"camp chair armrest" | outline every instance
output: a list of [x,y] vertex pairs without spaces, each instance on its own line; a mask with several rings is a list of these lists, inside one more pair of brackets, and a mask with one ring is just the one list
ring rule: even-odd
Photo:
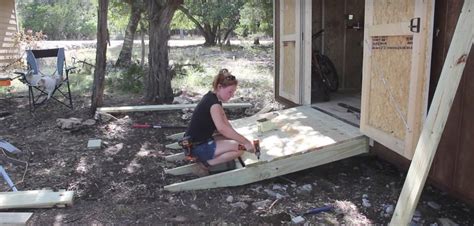
[[71,67],[67,67],[65,70],[68,72],[71,70],[78,68],[75,66]]
[[16,71],[13,73],[17,75],[17,76],[13,78],[9,79],[12,80],[13,80],[17,78],[20,78],[20,80],[23,78],[25,78],[27,74],[27,72],[20,72]]
[[20,76],[26,76],[26,73],[25,72],[21,72],[15,71],[14,74],[16,74]]

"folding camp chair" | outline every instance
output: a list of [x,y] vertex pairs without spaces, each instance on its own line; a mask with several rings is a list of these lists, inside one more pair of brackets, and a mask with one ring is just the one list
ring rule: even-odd
[[[6,141],[0,138],[0,151],[4,150],[11,153],[16,153],[16,154],[21,152],[20,150]],[[9,176],[0,161],[0,173],[4,179],[13,191],[18,191],[16,186]],[[12,158],[10,158],[0,155],[0,160],[8,160],[14,162],[18,162],[28,164],[27,162],[23,162]]]
[[[16,72],[15,73],[20,75],[20,81],[21,81],[28,86],[29,94],[29,103],[30,111],[34,111],[38,106],[44,104],[47,100],[52,99],[62,104],[71,109],[73,108],[69,80],[69,72],[75,67],[67,68],[66,64],[64,48],[55,48],[57,49],[26,50],[28,71],[26,73]],[[57,97],[53,96],[58,93]]]

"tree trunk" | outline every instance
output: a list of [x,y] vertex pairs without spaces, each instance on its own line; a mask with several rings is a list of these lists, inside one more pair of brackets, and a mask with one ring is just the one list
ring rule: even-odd
[[141,32],[141,57],[140,66],[143,70],[144,65],[145,55],[146,50],[145,47],[145,32],[143,29]]
[[173,95],[171,85],[171,75],[169,66],[168,49],[168,44],[170,27],[170,23],[174,13],[179,5],[182,4],[182,1],[168,0],[152,0],[149,9],[150,10],[149,15],[149,50],[149,62],[150,68],[145,85],[145,101],[149,103],[171,103],[173,99]]
[[205,39],[204,47],[205,46],[215,46],[217,42],[215,41],[217,40],[216,35],[216,31],[214,30],[213,29],[210,24],[204,24],[204,27],[202,31],[203,35]]
[[142,12],[144,7],[141,1],[131,1],[131,12],[128,24],[125,32],[125,36],[121,51],[117,60],[116,66],[122,67],[129,66],[131,63],[133,45],[135,34],[138,26],[139,20],[140,22]]
[[189,10],[182,6],[178,6],[179,11],[180,10],[193,22],[204,37],[205,41],[204,45],[207,46],[215,46],[216,44],[216,26],[214,26],[214,31],[210,24],[206,23],[205,25],[204,23],[204,27],[190,14]]
[[105,86],[104,79],[105,81],[106,65],[107,37],[108,37],[107,20],[108,4],[109,4],[108,0],[99,0],[98,19],[97,45],[96,54],[96,61],[95,65],[93,85],[92,89],[91,106],[91,114],[94,115],[97,108],[103,105],[103,95]]
[[257,37],[253,39],[255,40],[254,41],[253,44],[256,45],[260,45],[260,42],[258,37]]

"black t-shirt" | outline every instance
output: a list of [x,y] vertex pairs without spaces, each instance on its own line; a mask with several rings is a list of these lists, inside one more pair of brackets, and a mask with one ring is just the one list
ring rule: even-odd
[[210,91],[206,94],[205,94],[194,110],[190,123],[184,136],[190,136],[191,142],[202,142],[207,140],[211,138],[216,129],[216,127],[212,119],[210,111],[211,107],[215,104],[219,104],[222,105],[221,101],[219,101],[215,93]]

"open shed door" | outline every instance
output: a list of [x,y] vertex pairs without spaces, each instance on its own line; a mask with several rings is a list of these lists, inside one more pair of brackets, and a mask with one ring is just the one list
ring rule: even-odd
[[279,82],[278,92],[280,96],[297,104],[301,104],[300,89],[300,64],[301,42],[301,2],[298,0],[280,0],[280,41],[279,45],[280,51],[280,63],[279,61],[280,68],[278,76]]
[[360,126],[362,132],[376,141],[384,145],[408,159],[412,158],[427,111],[427,102],[430,67],[434,6],[434,0],[366,0],[365,13],[364,47],[361,121]]

